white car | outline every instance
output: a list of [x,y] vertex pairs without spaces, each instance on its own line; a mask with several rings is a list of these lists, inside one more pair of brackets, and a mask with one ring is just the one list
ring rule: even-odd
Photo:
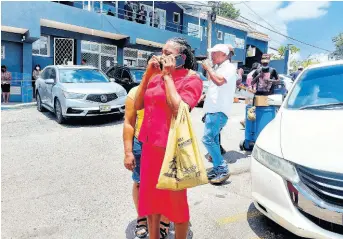
[[61,124],[69,117],[96,116],[100,115],[115,114],[123,116],[125,111],[125,101],[127,93],[123,87],[116,83],[111,81],[100,71],[96,68],[87,66],[47,66],[42,72],[36,82],[36,91],[37,107],[38,111],[42,111],[46,109],[56,114],[56,121]]
[[299,236],[309,238],[318,238],[343,239],[343,233],[343,101],[343,60],[312,66],[304,70],[294,83],[293,87],[285,99],[274,120],[267,125],[260,134],[257,140],[251,156],[252,196],[256,208],[266,216],[280,225]]
[[293,80],[288,76],[283,74],[279,74],[279,78],[283,81],[285,86],[287,90],[288,93],[291,89],[293,84]]

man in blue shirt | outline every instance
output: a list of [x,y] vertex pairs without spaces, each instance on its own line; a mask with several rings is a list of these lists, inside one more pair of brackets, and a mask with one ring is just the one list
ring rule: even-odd
[[292,75],[292,80],[294,81],[303,70],[303,68],[304,67],[300,66],[298,67],[298,71],[294,72]]

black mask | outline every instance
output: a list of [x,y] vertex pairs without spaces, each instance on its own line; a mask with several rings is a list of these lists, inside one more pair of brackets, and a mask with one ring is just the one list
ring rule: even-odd
[[2,67],[1,72],[5,72],[7,70],[3,68]]

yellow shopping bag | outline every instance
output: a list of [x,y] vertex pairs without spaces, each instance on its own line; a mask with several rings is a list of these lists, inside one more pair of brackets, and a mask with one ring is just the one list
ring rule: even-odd
[[176,119],[173,117],[169,131],[167,147],[159,177],[157,187],[159,189],[175,190],[175,191],[193,187],[208,183],[207,173],[201,155],[196,137],[192,127],[188,105],[181,101]]

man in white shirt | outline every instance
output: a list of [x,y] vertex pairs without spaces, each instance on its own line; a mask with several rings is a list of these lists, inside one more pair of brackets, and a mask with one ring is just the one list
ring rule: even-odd
[[210,82],[204,105],[205,117],[205,128],[204,135],[202,140],[212,159],[213,165],[213,169],[208,173],[208,177],[211,183],[216,184],[225,182],[229,177],[229,171],[228,166],[221,154],[219,139],[220,132],[227,122],[232,108],[236,86],[236,80],[237,78],[235,66],[231,63],[231,59],[234,54],[234,51],[232,45],[218,44],[207,51],[211,53],[212,62],[215,68],[212,68],[208,60],[203,62],[202,67],[207,71],[209,80]]

